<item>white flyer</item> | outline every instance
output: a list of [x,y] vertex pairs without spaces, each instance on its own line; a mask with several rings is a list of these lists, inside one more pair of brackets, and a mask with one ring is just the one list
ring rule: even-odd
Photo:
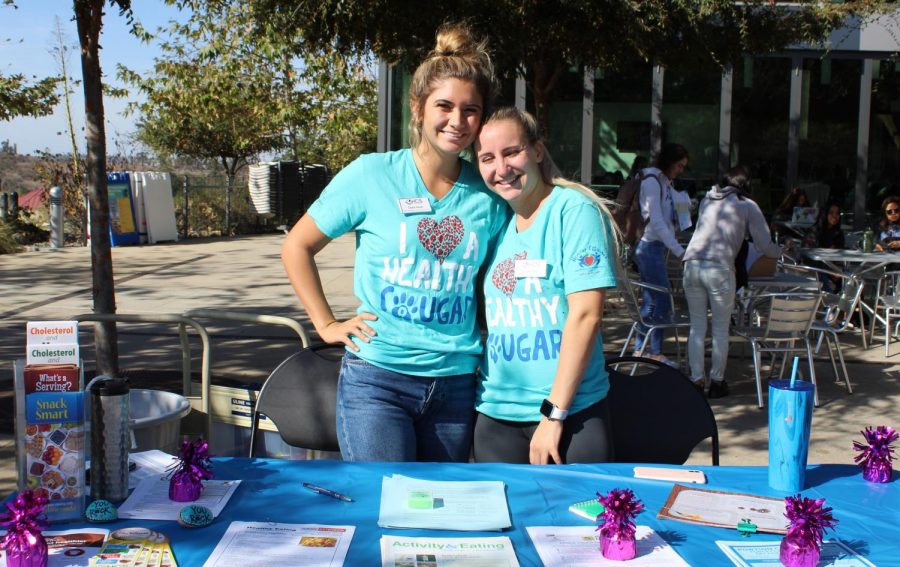
[[648,526],[638,525],[636,529],[636,557],[630,560],[622,561],[603,558],[600,549],[600,535],[595,526],[546,526],[526,528],[544,566],[549,567],[637,566],[642,567],[691,567],[672,547]]
[[[47,567],[85,567],[89,565],[89,560],[99,552],[110,530],[99,528],[79,528],[68,530],[53,530],[43,532],[48,548],[48,560]],[[0,550],[0,567],[6,567],[5,551]]]
[[413,528],[470,531],[500,530],[509,528],[511,524],[504,483],[500,481],[432,481],[412,478],[401,475],[383,477],[378,526],[389,528]]
[[[779,559],[780,545],[780,540],[774,541],[715,541],[719,548],[739,567],[778,567],[782,565]],[[875,567],[873,563],[864,558],[840,541],[823,541],[819,564],[831,567]]]
[[302,565],[308,567],[337,567],[343,565],[355,530],[355,526],[343,526],[236,521],[231,524],[205,563],[204,567],[278,567],[289,565]]
[[397,567],[401,566],[430,567],[444,566],[463,567],[518,567],[519,565],[511,540],[507,537],[450,538],[408,537],[389,536],[381,537],[381,547],[382,567]]
[[[141,481],[128,498],[119,508],[118,513],[120,519],[146,519],[170,521],[176,520],[179,512],[187,503],[171,501],[168,496],[169,480],[156,476],[151,476]],[[241,481],[237,480],[208,480],[203,482],[204,487],[199,499],[190,504],[205,506],[210,509],[215,517],[222,511]]]

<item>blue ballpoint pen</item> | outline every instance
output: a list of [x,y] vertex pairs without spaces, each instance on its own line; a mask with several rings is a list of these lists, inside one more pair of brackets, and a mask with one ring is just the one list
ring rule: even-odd
[[343,494],[318,486],[306,482],[302,482],[302,486],[314,492],[347,502],[353,502],[353,499]]

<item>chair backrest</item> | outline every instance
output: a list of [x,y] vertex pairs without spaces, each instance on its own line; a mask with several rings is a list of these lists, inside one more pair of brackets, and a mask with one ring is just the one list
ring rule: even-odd
[[[609,374],[610,388],[608,396],[611,422],[611,432],[615,462],[629,462],[683,464],[701,441],[711,437],[712,447],[712,465],[719,465],[719,438],[715,417],[706,399],[681,372],[655,360],[630,356],[608,359],[606,366]],[[629,375],[616,369],[619,364],[630,370],[632,363],[640,366],[635,375]]]
[[[261,388],[253,412],[253,426],[254,438],[258,423],[259,413],[272,420],[283,440],[291,446],[324,451],[339,451],[336,429],[336,408],[337,386],[343,346],[318,345],[300,351],[285,359],[269,376]],[[250,457],[254,456],[254,443],[251,442]]]
[[815,317],[821,298],[820,294],[800,293],[777,293],[771,295],[771,300],[766,320],[765,338],[770,340],[777,339],[801,338],[807,335],[810,327]]
[[635,286],[625,272],[624,268],[616,271],[617,288],[622,297],[625,304],[628,315],[633,321],[641,321],[640,306],[638,299],[635,292]]
[[845,328],[848,324],[861,299],[864,285],[862,280],[854,276],[843,279],[842,287],[833,310],[826,315],[825,322],[833,327],[841,329]]

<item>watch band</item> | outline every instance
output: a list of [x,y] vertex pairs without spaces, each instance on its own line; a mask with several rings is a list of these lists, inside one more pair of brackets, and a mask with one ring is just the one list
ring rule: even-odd
[[569,412],[566,410],[560,408],[547,399],[544,399],[541,405],[540,412],[541,414],[551,420],[560,421],[565,420]]

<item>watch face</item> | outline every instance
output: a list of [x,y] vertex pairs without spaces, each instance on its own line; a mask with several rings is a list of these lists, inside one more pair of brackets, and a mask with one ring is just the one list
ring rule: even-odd
[[540,409],[540,413],[544,416],[549,418],[554,408],[553,404],[548,400],[544,399],[541,405]]

